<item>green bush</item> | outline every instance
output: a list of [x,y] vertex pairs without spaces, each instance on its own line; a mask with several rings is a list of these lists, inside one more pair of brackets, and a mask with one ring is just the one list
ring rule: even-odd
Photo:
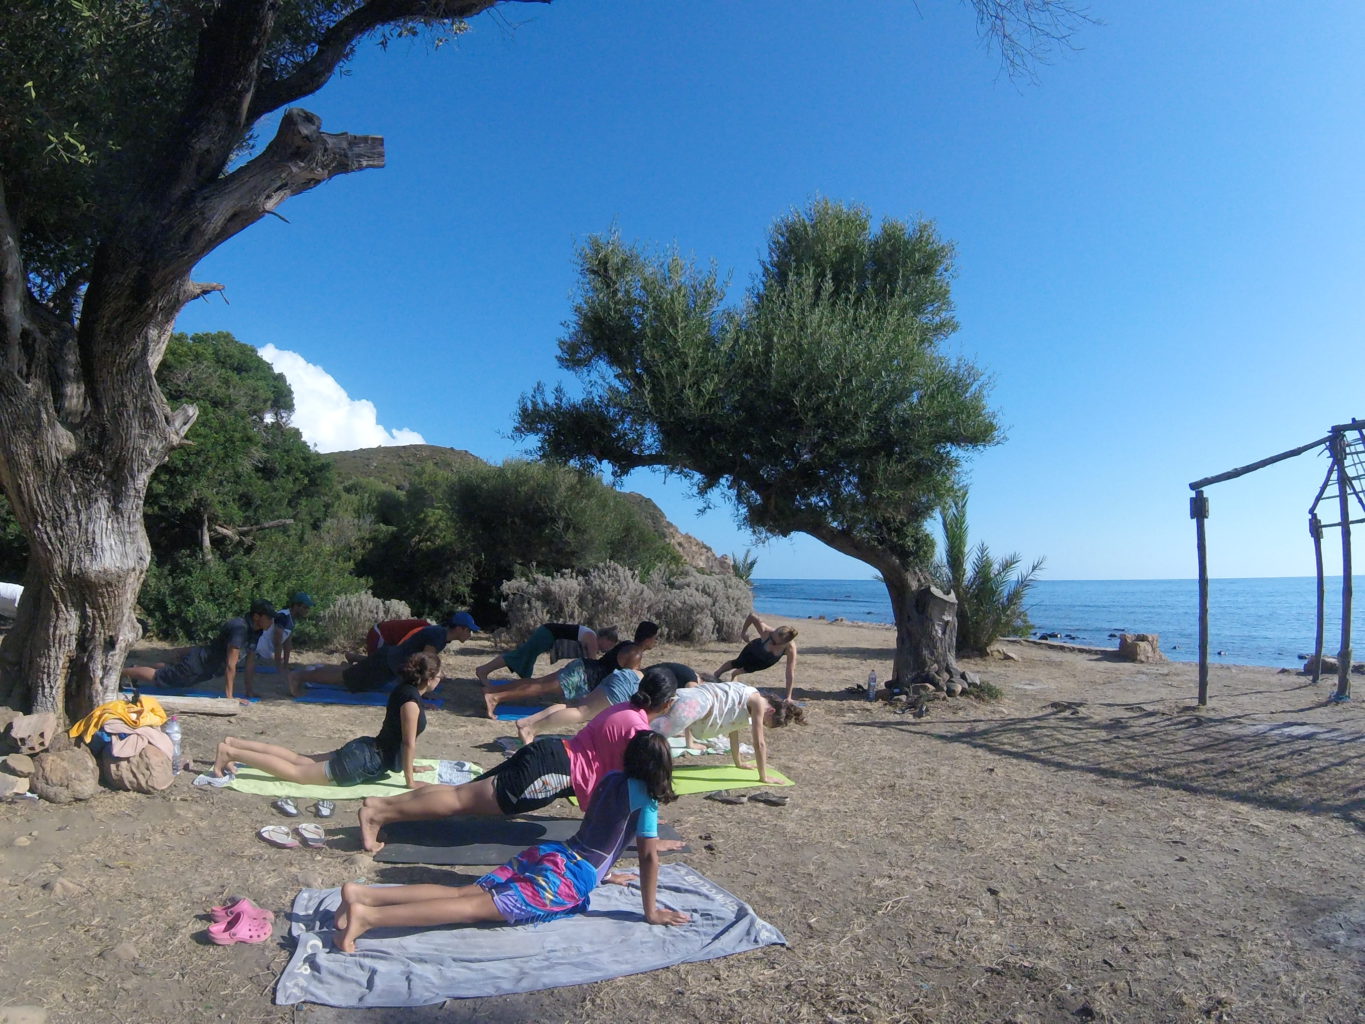
[[1026,570],[1020,570],[1021,559],[1018,553],[994,560],[984,542],[969,550],[966,494],[961,492],[939,513],[944,543],[944,557],[934,568],[940,587],[953,591],[958,599],[956,652],[960,654],[982,654],[998,637],[1024,635],[1032,630],[1024,600],[1046,561],[1040,557]]
[[342,595],[305,621],[298,633],[303,638],[299,642],[334,650],[352,649],[358,645],[373,624],[386,620],[411,618],[412,614],[407,604],[398,600],[383,600],[366,591]]

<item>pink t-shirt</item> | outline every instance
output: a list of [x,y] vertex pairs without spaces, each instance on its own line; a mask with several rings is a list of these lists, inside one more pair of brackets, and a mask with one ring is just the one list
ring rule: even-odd
[[624,750],[637,731],[649,729],[649,714],[627,702],[614,705],[598,714],[581,731],[565,742],[569,752],[571,785],[582,809],[586,812],[593,791],[600,779],[609,772],[623,770]]

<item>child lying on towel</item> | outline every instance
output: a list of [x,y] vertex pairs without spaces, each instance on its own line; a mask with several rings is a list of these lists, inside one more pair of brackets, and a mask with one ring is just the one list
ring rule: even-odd
[[644,918],[649,924],[682,925],[690,919],[686,914],[655,905],[658,874],[657,805],[676,799],[672,789],[672,756],[665,738],[651,731],[641,730],[629,741],[624,754],[624,772],[608,772],[597,785],[579,831],[566,842],[547,842],[529,848],[469,886],[454,887],[432,884],[393,886],[343,885],[336,919],[336,947],[343,952],[355,952],[355,941],[373,927],[423,927],[484,922],[531,923],[586,910],[590,893],[600,883],[626,884],[630,876],[610,871],[632,835],[636,837]]

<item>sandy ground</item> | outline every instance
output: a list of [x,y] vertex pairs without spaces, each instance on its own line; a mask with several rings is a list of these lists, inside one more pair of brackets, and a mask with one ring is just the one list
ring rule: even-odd
[[[1365,887],[1360,874],[1365,806],[1365,679],[1353,704],[1326,705],[1329,689],[1271,669],[1213,668],[1210,707],[1196,710],[1193,665],[1132,666],[1106,656],[1010,645],[1016,660],[984,659],[969,666],[1005,692],[998,703],[943,699],[918,721],[844,691],[890,669],[892,634],[888,627],[801,621],[798,688],[813,721],[770,735],[771,761],[797,781],[789,806],[726,805],[687,796],[667,814],[697,850],[686,859],[783,930],[791,945],[584,987],[409,1010],[355,1012],[272,1005],[274,982],[289,953],[284,942],[222,948],[205,944],[206,908],[233,894],[283,911],[299,887],[367,881],[470,880],[474,875],[378,865],[359,851],[354,821],[343,802],[326,851],[276,850],[254,838],[256,827],[279,820],[263,797],[193,788],[187,775],[160,796],[105,793],[85,805],[0,804],[0,1006],[37,1005],[55,1022],[595,1021],[1238,1022],[1355,1022],[1365,1017]],[[378,727],[378,709],[293,705],[266,676],[268,700],[231,719],[186,716],[186,752],[203,761],[228,731],[320,751]],[[509,729],[482,718],[472,671],[492,650],[480,639],[446,655],[445,709],[430,714],[421,754],[493,762],[492,740]],[[656,656],[714,669],[732,649],[661,648]],[[780,668],[759,679],[778,686]]]

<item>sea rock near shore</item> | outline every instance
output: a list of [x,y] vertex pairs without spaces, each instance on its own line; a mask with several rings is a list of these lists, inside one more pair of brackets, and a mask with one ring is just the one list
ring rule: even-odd
[[1138,663],[1157,663],[1166,661],[1165,657],[1159,650],[1159,634],[1132,634],[1124,633],[1119,636],[1118,654],[1122,659]]

